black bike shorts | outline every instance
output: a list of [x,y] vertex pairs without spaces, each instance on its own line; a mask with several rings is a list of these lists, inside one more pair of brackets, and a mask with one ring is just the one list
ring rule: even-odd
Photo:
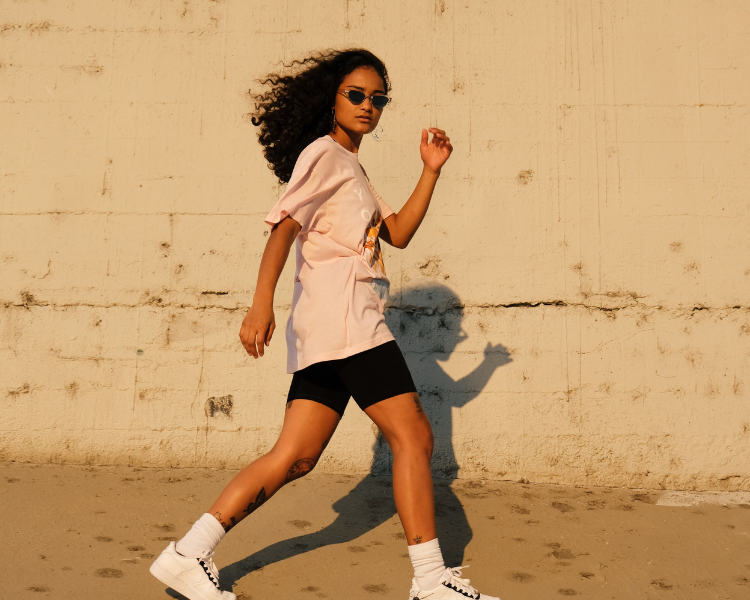
[[390,341],[346,358],[316,363],[294,373],[287,400],[304,399],[315,401],[327,406],[342,416],[350,397],[353,397],[362,410],[382,400],[398,395],[417,391],[404,358],[396,342]]

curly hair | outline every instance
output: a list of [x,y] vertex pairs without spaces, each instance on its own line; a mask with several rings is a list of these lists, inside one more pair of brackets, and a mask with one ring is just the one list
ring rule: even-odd
[[331,109],[335,102],[336,93],[344,78],[358,68],[367,67],[374,69],[384,82],[386,94],[390,91],[390,84],[386,68],[382,61],[365,49],[355,48],[343,50],[329,50],[312,55],[283,66],[293,71],[289,74],[269,74],[258,82],[264,85],[270,85],[270,89],[260,93],[248,92],[255,103],[255,111],[251,113],[253,125],[260,127],[258,137],[269,166],[282,184],[288,182],[297,159],[304,148],[316,139],[331,132],[333,126]]

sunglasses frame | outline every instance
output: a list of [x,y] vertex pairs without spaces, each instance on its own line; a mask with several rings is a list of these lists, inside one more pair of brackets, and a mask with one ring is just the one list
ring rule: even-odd
[[[359,90],[339,89],[337,93],[345,96],[353,105],[357,106],[363,103],[368,97],[372,106],[377,109],[381,110],[385,108],[391,100],[389,96],[382,94],[372,94],[368,96]],[[353,101],[349,94],[351,92],[360,93],[364,96],[361,102],[357,103]],[[381,107],[376,106],[373,101],[374,98],[387,98],[386,104]]]

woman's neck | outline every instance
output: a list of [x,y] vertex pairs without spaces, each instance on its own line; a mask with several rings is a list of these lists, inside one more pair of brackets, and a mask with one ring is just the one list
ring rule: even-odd
[[361,134],[349,134],[340,126],[338,126],[335,131],[330,133],[330,137],[345,149],[353,153],[357,153],[363,137]]

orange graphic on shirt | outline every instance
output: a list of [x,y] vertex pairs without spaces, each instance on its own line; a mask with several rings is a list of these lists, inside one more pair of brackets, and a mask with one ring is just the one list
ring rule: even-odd
[[363,255],[372,269],[382,277],[386,277],[383,255],[379,243],[379,231],[383,221],[380,212],[376,211],[371,218],[365,231]]

